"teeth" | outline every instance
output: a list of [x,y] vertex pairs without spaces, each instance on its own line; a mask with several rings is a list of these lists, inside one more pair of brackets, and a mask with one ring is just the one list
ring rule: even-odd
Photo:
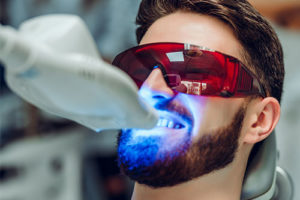
[[183,127],[181,124],[177,123],[173,122],[175,121],[170,121],[166,119],[161,119],[163,118],[159,119],[158,123],[157,124],[158,127],[165,127],[179,129]]
[[167,119],[163,119],[161,125],[161,126],[166,127],[168,124],[168,120]]
[[169,121],[168,126],[168,128],[174,128],[174,122],[173,121]]
[[157,126],[161,126],[162,120],[163,119],[159,119],[158,124],[157,122]]

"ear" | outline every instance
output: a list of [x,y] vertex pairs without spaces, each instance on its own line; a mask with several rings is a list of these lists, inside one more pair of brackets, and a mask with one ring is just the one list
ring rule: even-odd
[[251,104],[250,102],[248,109],[245,124],[245,128],[246,132],[244,138],[244,142],[250,144],[254,144],[263,140],[270,135],[270,134],[274,129],[279,120],[280,116],[280,105],[278,101],[274,98],[272,97],[266,97],[268,98],[254,100]]

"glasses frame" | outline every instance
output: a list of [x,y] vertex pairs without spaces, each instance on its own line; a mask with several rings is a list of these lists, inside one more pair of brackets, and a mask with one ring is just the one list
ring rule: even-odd
[[[212,57],[214,56],[217,61],[224,59],[224,62],[222,66],[218,63],[226,72],[226,76],[223,80],[226,84],[223,85],[221,90],[218,91],[218,93],[210,94],[191,92],[190,93],[184,92],[183,93],[206,96],[236,97],[243,97],[253,95],[258,95],[264,98],[266,95],[265,89],[255,74],[250,71],[241,61],[234,57],[209,48],[185,43],[163,42],[158,43],[151,43],[133,47],[118,54],[113,61],[112,64],[124,71],[132,78],[133,78],[139,88],[142,86],[141,82],[145,81],[153,69],[158,68],[162,71],[165,81],[172,90],[176,92],[183,92],[178,89],[178,81],[183,82],[181,79],[176,76],[176,73],[169,73],[170,71],[166,64],[162,64],[162,59],[151,66],[144,66],[145,69],[149,70],[139,83],[129,69],[132,68],[137,68],[132,66],[126,66],[135,59],[139,60],[141,64],[144,58],[140,55],[145,55],[149,54],[150,58],[147,56],[148,61],[152,57],[159,57],[159,55],[166,57],[168,53],[184,52],[184,56],[200,57],[204,55]],[[185,81],[185,85],[191,85],[186,79]],[[198,82],[194,80],[189,82]],[[235,72],[230,73],[230,70]],[[172,51],[173,47],[175,51]],[[125,60],[128,63],[124,63]],[[171,81],[171,79],[176,81]]]

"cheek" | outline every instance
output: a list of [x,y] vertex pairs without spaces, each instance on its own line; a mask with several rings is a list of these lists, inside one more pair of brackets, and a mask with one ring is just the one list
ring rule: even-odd
[[193,131],[193,135],[197,136],[197,138],[209,133],[209,132],[213,132],[217,130],[222,127],[225,127],[231,123],[232,123],[234,117],[236,113],[242,104],[243,100],[241,99],[227,99],[216,97],[207,97],[205,107],[201,108],[201,120],[197,123],[196,123],[194,128]]
[[193,124],[191,124],[191,128],[190,130],[192,135],[191,136],[191,137],[195,137],[199,131],[199,129],[202,125],[203,122],[202,122],[205,117],[207,100],[207,97],[198,96],[185,94],[180,94],[178,95],[181,102],[184,102],[185,107],[189,110],[192,116],[193,120]]
[[172,135],[168,135],[168,137],[164,137],[163,141],[162,139],[162,144],[160,145],[160,149],[159,151],[163,153],[167,152],[169,153],[177,151],[182,150],[182,145],[188,144],[190,140],[189,135],[187,134],[170,134]]

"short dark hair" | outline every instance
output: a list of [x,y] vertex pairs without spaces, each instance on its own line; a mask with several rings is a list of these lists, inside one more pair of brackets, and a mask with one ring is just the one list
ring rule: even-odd
[[242,55],[244,64],[253,72],[257,75],[264,87],[268,96],[275,97],[280,103],[283,88],[284,72],[283,52],[282,47],[276,34],[272,27],[250,4],[250,3],[245,0],[142,0],[136,20],[138,26],[136,32],[138,44],[150,26],[158,19],[162,17],[178,11],[185,11],[213,16],[231,26],[237,38],[243,47]]

